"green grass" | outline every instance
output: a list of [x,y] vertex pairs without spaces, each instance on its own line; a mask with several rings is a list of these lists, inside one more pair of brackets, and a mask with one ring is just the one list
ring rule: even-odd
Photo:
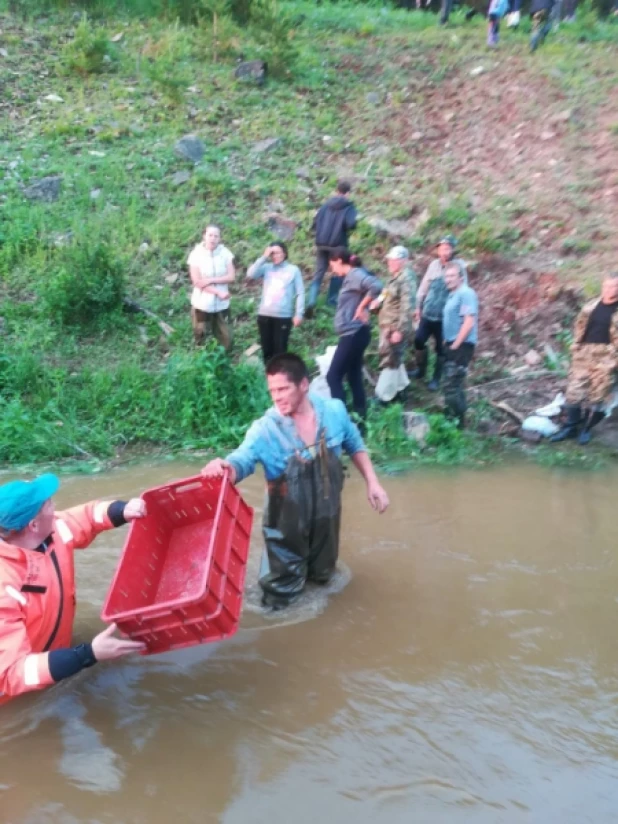
[[[2,318],[0,462],[18,462],[112,455],[121,446],[160,445],[171,448],[223,448],[233,444],[266,402],[261,372],[239,362],[243,351],[256,341],[257,290],[238,281],[232,303],[234,342],[230,369],[215,348],[195,353],[191,345],[186,258],[206,222],[218,223],[242,273],[271,239],[264,218],[274,207],[296,220],[299,227],[290,246],[292,259],[309,279],[313,257],[310,225],[315,210],[341,174],[356,179],[355,197],[363,212],[404,220],[426,208],[429,218],[407,242],[415,250],[427,252],[436,234],[451,230],[460,236],[466,255],[524,252],[527,242],[513,227],[512,210],[531,208],[522,192],[520,204],[498,199],[481,212],[474,209],[466,192],[412,156],[384,129],[459,72],[464,79],[479,59],[483,22],[464,23],[459,12],[446,34],[433,17],[371,4],[297,2],[268,5],[245,27],[234,20],[228,3],[90,2],[87,18],[74,19],[76,5],[22,1],[19,16],[7,11],[16,4],[0,0],[0,45],[9,55],[3,59],[3,112],[9,112],[1,138],[0,193],[0,314]],[[535,58],[537,67],[571,104],[592,112],[615,81],[618,26],[584,15],[581,24],[562,28]],[[390,461],[402,456],[418,461],[457,462],[483,452],[475,442],[437,427],[443,440],[415,453],[397,426],[397,412],[388,410],[369,420],[371,449]],[[293,333],[292,347],[310,360],[335,339],[331,314],[325,310]],[[270,60],[274,75],[263,89],[237,82],[232,74],[240,56]],[[381,272],[387,242],[363,221],[353,239],[369,267]],[[49,174],[63,176],[61,200],[53,204],[25,201],[22,188]],[[173,144],[185,133],[196,133],[205,143],[205,156],[195,167],[176,157]],[[174,328],[168,339],[150,318],[121,312],[121,296],[138,301]],[[570,253],[584,263],[590,240],[583,234],[571,242]],[[253,144],[268,137],[281,137],[281,146],[265,154],[254,153]],[[525,35],[516,33],[504,47],[507,57],[525,50]],[[186,184],[174,186],[173,175],[186,169],[192,175]],[[368,155],[380,141],[391,144],[388,154]],[[378,91],[384,105],[369,104],[366,94]],[[302,165],[309,180],[295,174]],[[106,259],[94,256],[102,244]]]

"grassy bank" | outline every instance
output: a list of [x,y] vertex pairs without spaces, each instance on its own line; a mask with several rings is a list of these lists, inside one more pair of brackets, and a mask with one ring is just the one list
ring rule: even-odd
[[[368,6],[264,3],[249,23],[239,23],[229,4],[201,3],[198,24],[183,24],[161,3],[158,17],[142,16],[154,6],[134,4],[130,16],[118,4],[112,16],[101,2],[89,18],[75,16],[75,6],[36,15],[37,4],[19,6],[25,15],[10,14],[7,3],[0,17],[3,83],[0,200],[0,461],[7,463],[109,455],[129,446],[153,445],[171,449],[225,448],[236,443],[267,402],[260,370],[242,360],[242,352],[256,340],[257,291],[238,282],[233,298],[234,346],[230,365],[215,348],[193,352],[188,312],[187,254],[206,222],[218,223],[242,273],[273,237],[267,220],[274,213],[297,223],[290,254],[308,279],[312,268],[311,218],[339,176],[351,177],[363,219],[353,240],[370,267],[381,273],[384,249],[400,238],[417,254],[417,267],[425,265],[431,241],[439,231],[457,231],[468,260],[494,254],[520,263],[549,250],[560,256],[560,276],[585,284],[614,252],[612,214],[600,203],[598,171],[572,157],[574,171],[565,176],[559,155],[555,172],[559,193],[534,178],[531,141],[519,170],[512,168],[507,148],[491,168],[484,153],[463,159],[457,155],[456,128],[491,142],[493,125],[484,121],[484,101],[520,78],[526,124],[552,130],[566,156],[594,137],[597,120],[615,95],[617,26],[585,14],[576,26],[562,29],[530,65],[524,32],[508,35],[499,54],[485,52],[482,20],[466,24],[457,13],[449,30],[439,29],[433,15]],[[486,460],[486,443],[472,435],[461,436],[435,419],[436,442],[422,452],[405,439],[397,409],[373,413],[368,436],[375,453],[385,460],[438,461]],[[293,333],[293,349],[310,358],[334,340],[331,315],[325,311]],[[237,81],[233,73],[239,59],[267,58],[272,73],[264,87]],[[40,178],[61,177],[59,198],[53,202],[26,199],[25,190]],[[177,139],[190,132],[201,139],[206,150],[198,163],[185,162],[173,151]],[[166,336],[155,319],[123,310],[124,297],[137,302],[172,328]],[[483,379],[502,375],[509,364],[487,358]],[[527,72],[533,72],[537,99],[526,94]],[[618,116],[604,124],[618,145]],[[472,417],[482,423],[491,412],[479,404]],[[571,111],[551,128],[544,117]],[[519,141],[533,140],[523,126]],[[270,149],[260,142],[276,138]]]

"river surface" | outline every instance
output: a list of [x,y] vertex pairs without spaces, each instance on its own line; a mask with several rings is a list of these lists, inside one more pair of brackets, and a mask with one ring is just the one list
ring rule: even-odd
[[[479,472],[426,473],[385,479],[392,508],[381,518],[368,509],[361,480],[353,476],[346,485],[340,571],[330,588],[309,592],[297,606],[268,618],[261,612],[255,581],[261,548],[259,525],[264,483],[258,477],[242,484],[243,495],[256,509],[247,598],[240,631],[229,641],[146,658],[136,657],[95,667],[45,692],[17,699],[0,709],[0,823],[5,824],[290,824],[457,824],[618,822],[618,556],[616,516],[617,474],[561,474],[525,466]],[[126,527],[104,535],[77,557],[79,606],[75,639],[88,640],[101,629],[99,614],[126,532]],[[58,500],[60,507],[98,497],[129,497],[150,486],[195,473],[200,465],[177,462],[120,469],[100,476],[64,478]]]

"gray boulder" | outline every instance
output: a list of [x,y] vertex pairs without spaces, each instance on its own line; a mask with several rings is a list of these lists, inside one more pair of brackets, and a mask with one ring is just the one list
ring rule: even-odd
[[283,241],[289,241],[294,237],[298,224],[292,220],[275,213],[272,213],[267,216],[267,225],[269,230],[279,239]]
[[196,163],[201,161],[205,152],[205,147],[201,140],[194,135],[186,135],[175,143],[174,151],[178,157]]
[[281,138],[268,138],[257,142],[253,144],[253,151],[257,153],[262,153],[270,151],[281,146],[282,142]]
[[425,414],[412,411],[405,411],[403,414],[403,421],[406,434],[410,439],[415,440],[419,446],[423,446],[425,442],[426,438],[430,431],[430,425],[427,417]]
[[369,224],[376,232],[389,238],[395,240],[408,238],[414,234],[415,226],[408,222],[400,220],[388,220],[378,217],[372,217],[367,220]]
[[63,180],[62,176],[50,176],[39,179],[24,189],[24,193],[25,197],[31,200],[36,200],[50,203],[56,201],[60,195]]
[[253,82],[258,86],[262,86],[266,82],[267,76],[267,65],[265,61],[261,60],[244,61],[238,65],[234,72],[236,79]]

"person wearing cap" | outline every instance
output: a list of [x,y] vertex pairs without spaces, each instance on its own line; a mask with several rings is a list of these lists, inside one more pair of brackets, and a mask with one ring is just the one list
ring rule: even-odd
[[436,358],[432,380],[428,384],[429,391],[435,391],[439,388],[444,362],[442,316],[448,293],[444,278],[445,267],[451,260],[459,265],[464,281],[467,285],[467,273],[464,261],[454,256],[457,244],[456,239],[451,235],[446,235],[440,239],[436,247],[437,256],[429,266],[420,284],[416,294],[415,320],[417,327],[414,341],[416,358],[416,369],[410,373],[410,377],[421,379],[426,375],[429,355],[426,344],[431,336],[434,340]]
[[45,688],[103,660],[113,659],[144,649],[143,643],[113,637],[116,626],[112,624],[89,643],[70,646],[75,609],[75,583],[73,550],[88,547],[98,534],[145,515],[145,503],[138,498],[128,501],[95,501],[56,513],[52,498],[60,486],[56,475],[45,474],[30,482],[14,481],[0,486],[0,704],[20,694]]
[[379,401],[386,403],[391,401],[410,384],[403,362],[405,348],[410,338],[416,288],[416,276],[410,265],[408,250],[402,246],[394,246],[386,256],[390,278],[378,298],[372,302],[370,309],[378,312],[379,337],[380,375],[376,384],[375,393]]

